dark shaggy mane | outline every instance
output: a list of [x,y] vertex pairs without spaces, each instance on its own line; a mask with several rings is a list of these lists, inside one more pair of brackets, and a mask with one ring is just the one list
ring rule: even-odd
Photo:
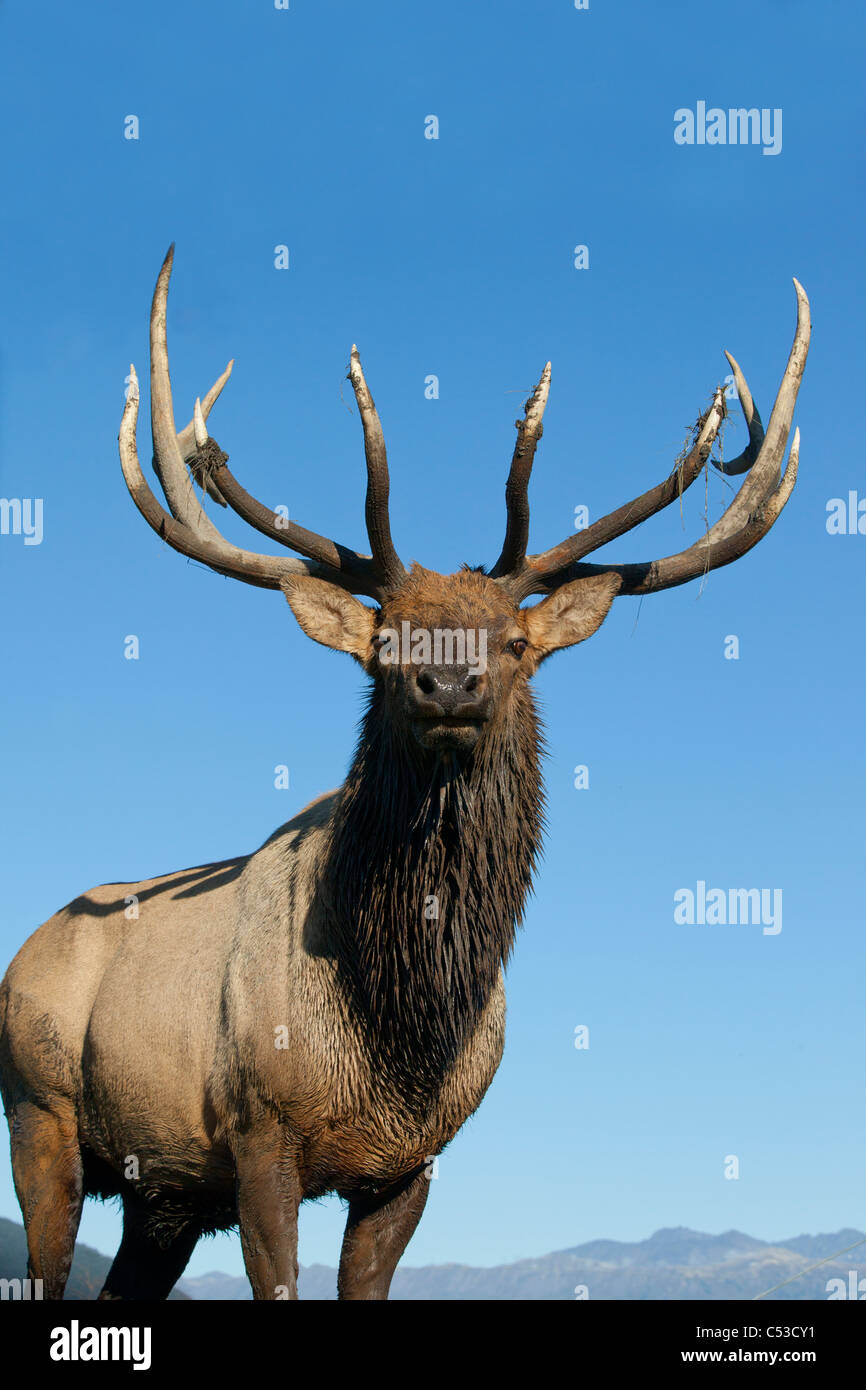
[[371,1056],[400,1086],[407,1098],[429,1095],[451,1068],[475,1027],[511,949],[522,916],[543,834],[543,795],[538,758],[542,743],[537,713],[526,686],[516,696],[503,719],[470,756],[435,758],[405,744],[382,711],[379,691],[373,689],[337,817],[325,881],[335,885],[334,908],[341,945],[336,957],[345,987],[364,1029]]

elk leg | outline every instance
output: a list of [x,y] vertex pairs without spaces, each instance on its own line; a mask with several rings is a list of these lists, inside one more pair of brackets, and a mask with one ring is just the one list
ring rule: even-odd
[[386,1300],[396,1267],[421,1217],[429,1193],[430,1181],[426,1168],[408,1176],[398,1184],[375,1194],[352,1198],[342,1247],[338,1279],[338,1299],[343,1300]]
[[98,1298],[102,1300],[165,1300],[185,1269],[200,1235],[200,1228],[195,1224],[180,1223],[174,1228],[170,1226],[155,1227],[152,1214],[135,1198],[124,1196],[124,1220],[122,1241]]
[[71,1266],[83,1199],[82,1161],[78,1141],[76,1120],[72,1110],[57,1113],[27,1101],[14,1106],[10,1113],[10,1124],[13,1178],[25,1225],[28,1250],[28,1278],[42,1280],[42,1298],[54,1300],[62,1299]]
[[297,1166],[287,1136],[281,1127],[266,1130],[256,1129],[238,1137],[235,1147],[239,1228],[246,1270],[256,1300],[297,1299],[297,1264],[298,1211],[302,1194]]

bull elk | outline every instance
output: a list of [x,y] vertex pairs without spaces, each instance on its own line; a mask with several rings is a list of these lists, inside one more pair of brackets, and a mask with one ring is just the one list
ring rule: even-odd
[[[307,636],[354,657],[369,678],[369,697],[354,759],[343,786],[316,799],[251,854],[130,884],[100,886],[78,898],[38,929],[17,954],[0,989],[0,1074],[11,1134],[14,1180],[27,1231],[30,1276],[42,1280],[46,1297],[62,1298],[84,1196],[121,1196],[124,1234],[100,1298],[167,1298],[202,1233],[239,1227],[247,1273],[256,1299],[296,1298],[298,1204],[334,1191],[349,1203],[337,1285],[341,1299],[383,1299],[427,1200],[429,1165],[479,1105],[500,1063],[504,1034],[504,971],[523,913],[544,829],[540,730],[529,682],[545,658],[594,634],[617,596],[648,594],[685,583],[744,556],[771,528],[791,494],[797,471],[799,430],[782,465],[810,336],[808,297],[795,279],[798,308],[795,338],[766,432],[737,361],[728,356],[749,433],[748,446],[722,471],[748,475],[720,519],[687,549],[646,563],[588,563],[585,557],[678,499],[705,467],[726,411],[722,387],[696,424],[685,454],[664,481],[548,550],[528,555],[528,486],[550,384],[549,363],[526,405],[506,485],[507,525],[496,564],[446,575],[401,563],[390,534],[388,469],[382,426],[354,346],[349,371],[364,431],[368,556],[276,515],[239,485],[205,423],[232,364],[176,433],[165,337],[171,249],[156,282],[150,324],[152,430],[155,467],[169,510],[158,501],[141,471],[136,444],[138,388],[134,370],[118,436],[123,475],[135,505],[163,542],[217,572],[283,594]],[[294,557],[257,553],[229,544],[202,507],[200,496],[232,509],[270,541],[296,552]],[[467,650],[432,650],[422,637],[433,632],[483,634],[487,663],[467,659]],[[131,922],[123,909],[134,894],[140,917]],[[393,654],[393,633],[413,640]]]

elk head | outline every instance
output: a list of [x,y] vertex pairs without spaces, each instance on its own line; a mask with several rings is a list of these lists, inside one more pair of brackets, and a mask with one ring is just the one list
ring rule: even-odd
[[[726,411],[721,387],[695,426],[689,450],[664,481],[546,551],[527,555],[529,523],[528,486],[550,384],[549,362],[517,425],[518,434],[506,488],[507,526],[501,554],[489,572],[466,568],[448,577],[415,565],[406,571],[391,539],[388,507],[389,479],[383,431],[354,346],[349,371],[363,427],[367,468],[366,522],[371,554],[359,553],[277,515],[243,490],[227,466],[227,457],[207,432],[206,419],[231,372],[231,361],[179,434],[175,428],[166,341],[166,304],[174,248],[170,249],[158,277],[151,310],[151,400],[154,465],[171,512],[162,507],[142,475],[136,448],[138,389],[134,368],[118,439],[124,476],[133,500],[154,530],[173,548],[222,574],[284,592],[303,630],[318,642],[356,657],[377,685],[394,723],[412,735],[416,747],[431,753],[468,752],[510,717],[529,679],[547,655],[585,640],[601,625],[616,595],[643,595],[682,584],[741,557],[767,533],[788,500],[796,479],[800,431],[795,431],[784,475],[781,468],[810,338],[809,301],[796,279],[798,315],[794,341],[766,432],[738,363],[727,353],[749,433],[749,445],[737,459],[717,466],[726,474],[749,473],[723,515],[690,547],[661,559],[626,564],[588,564],[584,558],[679,498],[704,469]],[[243,550],[226,541],[202,508],[195,485],[221,506],[229,505],[262,535],[306,558],[280,557]],[[543,594],[543,602],[526,607],[525,599]],[[375,608],[358,601],[358,593],[373,600]]]

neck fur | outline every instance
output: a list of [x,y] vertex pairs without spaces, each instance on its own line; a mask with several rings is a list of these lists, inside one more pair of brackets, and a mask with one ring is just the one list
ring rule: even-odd
[[374,688],[363,723],[356,757],[345,783],[336,817],[327,873],[339,942],[339,968],[352,1010],[364,1029],[369,1049],[379,1066],[411,1091],[427,1092],[449,1071],[474,1029],[511,950],[541,846],[544,796],[539,767],[540,727],[531,694],[525,687],[515,692],[504,715],[470,755],[436,758],[398,736],[383,707],[383,694]]

